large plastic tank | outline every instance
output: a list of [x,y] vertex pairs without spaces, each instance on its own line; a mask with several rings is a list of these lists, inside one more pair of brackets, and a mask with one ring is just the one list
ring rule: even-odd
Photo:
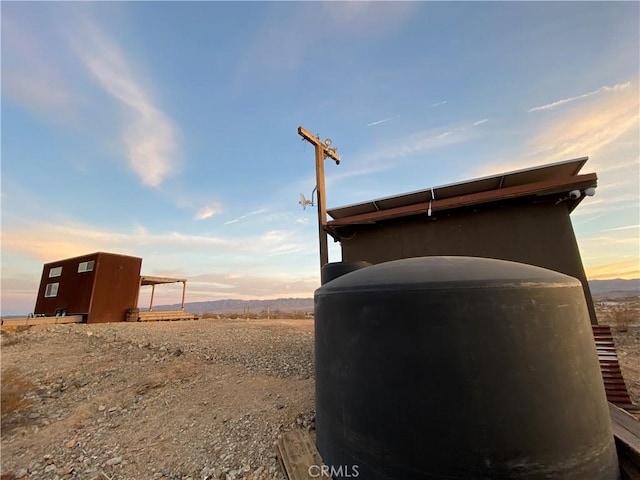
[[612,480],[620,477],[606,398],[582,287],[578,279],[537,267],[499,260],[465,257],[423,257],[383,263],[352,272],[327,283],[315,291],[316,395],[317,447],[335,479],[360,478],[368,480],[473,479],[519,479]]
[[371,266],[371,263],[364,261],[350,261],[344,262],[334,262],[325,264],[321,270],[321,286],[343,275],[359,269]]

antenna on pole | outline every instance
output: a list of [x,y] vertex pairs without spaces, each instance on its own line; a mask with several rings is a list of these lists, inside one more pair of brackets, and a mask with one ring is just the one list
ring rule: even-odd
[[309,206],[314,206],[313,200],[307,200],[303,193],[300,193],[300,201],[298,202],[301,206],[302,205],[303,210],[306,210],[306,207]]
[[306,206],[315,206],[314,201],[313,203],[313,198],[317,191],[317,187],[314,187],[314,188],[311,194],[311,198],[310,200],[306,199],[306,198],[303,193],[300,193],[300,200],[298,203],[302,206],[303,210],[306,210]]
[[[327,234],[324,228],[327,224],[326,215],[325,186],[324,169],[324,159],[329,158],[335,161],[336,165],[340,165],[340,158],[335,147],[331,147],[332,143],[331,139],[327,138],[323,143],[320,139],[318,134],[316,137],[300,125],[298,128],[298,134],[305,140],[314,145],[315,149],[316,183],[316,193],[318,212],[319,245],[320,249],[320,266],[321,268],[328,263],[328,253]],[[304,199],[304,204],[302,193],[300,202],[305,209],[307,205],[314,205],[308,200]]]

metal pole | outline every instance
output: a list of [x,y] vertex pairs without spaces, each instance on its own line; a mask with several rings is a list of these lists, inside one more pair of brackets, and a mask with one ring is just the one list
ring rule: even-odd
[[182,295],[181,310],[184,310],[185,301],[186,285],[186,281],[187,280],[183,281],[183,290]]

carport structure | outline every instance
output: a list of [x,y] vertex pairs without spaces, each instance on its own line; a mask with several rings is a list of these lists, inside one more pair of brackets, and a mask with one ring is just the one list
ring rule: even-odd
[[152,289],[149,306],[149,311],[153,311],[153,302],[155,293],[155,289],[156,285],[164,284],[183,283],[181,306],[181,310],[184,310],[185,299],[186,289],[186,285],[187,279],[181,278],[162,277],[156,276],[149,276],[141,275],[139,284],[140,286],[138,293],[138,300],[139,302],[140,289],[144,286],[151,286]]
[[[174,320],[184,320],[197,319],[198,317],[185,311],[185,300],[187,279],[183,278],[152,276],[141,275],[139,280],[138,299],[139,304],[140,292],[143,286],[151,286],[152,289],[149,304],[148,310],[141,311],[139,308],[133,309],[128,312],[127,321],[151,321]],[[183,283],[181,305],[180,310],[165,310],[153,311],[153,305],[156,286],[164,284],[172,284],[175,283]]]

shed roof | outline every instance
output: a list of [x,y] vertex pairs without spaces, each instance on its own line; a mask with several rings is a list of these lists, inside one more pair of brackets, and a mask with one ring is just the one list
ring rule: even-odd
[[137,259],[142,260],[140,257],[136,257],[129,255],[107,252],[101,251],[91,253],[57,260],[48,262],[43,265],[48,265],[71,261],[76,260],[80,260],[88,258],[94,258],[100,256],[116,257],[129,258],[133,258]]
[[568,197],[568,192],[597,186],[597,177],[595,173],[577,175],[589,157],[580,158],[533,167],[431,188],[332,209],[326,212],[334,219],[327,223],[327,230],[332,231],[336,227],[361,224],[369,224],[391,219],[426,213],[430,210],[434,213],[440,211],[492,202],[505,201],[528,196],[535,198],[550,195],[566,194],[568,198],[561,198],[568,203],[569,211],[573,210],[585,196],[583,195],[576,199]]

